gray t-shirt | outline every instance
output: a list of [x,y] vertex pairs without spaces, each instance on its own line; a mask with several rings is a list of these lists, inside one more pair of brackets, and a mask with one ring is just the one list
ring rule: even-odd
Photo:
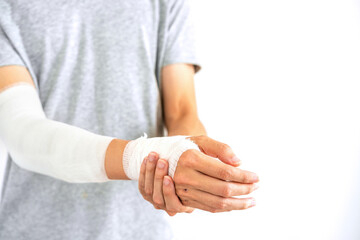
[[[160,70],[162,66],[174,63],[186,63],[199,64],[194,49],[193,29],[189,15],[189,3],[185,0],[117,0],[95,1],[61,0],[55,1],[33,0],[0,0],[0,66],[11,65],[22,65],[28,68],[36,85],[46,116],[51,119],[73,125],[95,133],[130,140],[141,136],[145,131],[150,137],[163,136],[163,124],[160,91]],[[172,233],[163,212],[154,209],[152,205],[144,200],[138,192],[136,181],[111,181],[104,183],[72,184],[19,168],[9,156],[5,175],[2,198],[0,208],[0,239],[12,240],[35,239],[171,239]]]

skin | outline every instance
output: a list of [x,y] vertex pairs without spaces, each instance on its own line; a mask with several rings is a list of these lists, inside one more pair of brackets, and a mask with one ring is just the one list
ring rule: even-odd
[[[236,168],[239,164],[238,160],[232,150],[228,145],[216,141],[206,136],[206,131],[199,119],[197,113],[193,80],[194,70],[193,65],[181,64],[166,65],[162,70],[162,89],[164,105],[164,114],[165,122],[169,135],[188,135],[193,137],[189,138],[198,145],[201,151],[189,150],[183,153],[179,159],[177,168],[173,179],[166,175],[168,166],[167,161],[159,158],[156,153],[151,153],[143,164],[139,181],[139,190],[146,200],[154,204],[156,208],[164,209],[171,215],[181,212],[190,212],[195,208],[212,212],[229,211],[249,208],[255,204],[253,198],[238,199],[232,197],[247,194],[256,189],[255,183],[259,181],[257,174]],[[123,169],[122,160],[123,151],[129,141],[115,138],[108,146],[105,157],[105,169],[109,179],[128,179]],[[34,84],[28,71],[24,66],[0,66],[0,92],[10,87],[20,83]]]
[[[255,205],[254,199],[233,199],[230,193],[221,194],[221,189],[215,189],[220,196],[207,193],[207,192],[191,188],[187,188],[186,184],[182,184],[182,180],[188,182],[187,174],[193,174],[197,172],[187,172],[183,178],[177,178],[180,167],[180,163],[186,163],[186,160],[179,162],[177,170],[175,174],[174,180],[180,180],[179,184],[174,187],[174,181],[167,175],[167,170],[158,168],[158,153],[150,153],[148,159],[151,154],[155,157],[153,161],[144,161],[140,172],[139,185],[139,189],[144,198],[153,204],[156,209],[165,209],[170,216],[172,216],[179,212],[192,212],[194,207],[212,212],[223,211],[228,211],[238,209],[245,209]],[[166,66],[162,69],[162,92],[164,107],[164,113],[165,123],[169,135],[206,135],[206,131],[203,125],[198,118],[194,84],[194,69],[192,65],[184,64],[174,64]],[[201,151],[205,154],[218,158],[225,163],[235,167],[240,165],[239,158],[238,160],[230,147],[225,144],[208,139],[204,136],[191,139],[200,146]],[[258,188],[255,184],[250,184],[240,185],[228,183],[224,184],[220,182],[219,188],[235,188],[234,192],[237,192],[238,187],[243,188],[242,193],[247,194]],[[194,180],[196,183],[205,174],[199,171]],[[165,165],[165,169],[168,167],[166,159],[160,159],[159,161]],[[232,168],[228,168],[224,171],[232,172]],[[216,166],[221,168],[225,168],[229,166]],[[188,160],[193,156],[184,155],[189,157]],[[199,159],[205,156],[199,155]],[[197,199],[203,199],[203,201],[197,201]],[[259,181],[256,177],[254,182]]]

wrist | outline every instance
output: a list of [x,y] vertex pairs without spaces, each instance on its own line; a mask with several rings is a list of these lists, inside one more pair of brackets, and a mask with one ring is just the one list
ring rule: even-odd
[[123,166],[123,153],[126,146],[130,141],[118,139],[113,139],[110,143],[107,149],[105,157],[105,170],[108,177],[108,178],[113,180],[118,179],[129,179],[126,175]]
[[173,124],[167,124],[167,128],[168,136],[185,135],[190,136],[207,135],[205,128],[201,121],[198,119],[189,121],[189,119],[185,118],[183,119],[178,121]]

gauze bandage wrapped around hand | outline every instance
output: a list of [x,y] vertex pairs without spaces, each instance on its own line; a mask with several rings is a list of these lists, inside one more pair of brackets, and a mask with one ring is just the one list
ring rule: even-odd
[[146,133],[144,136],[137,139],[129,142],[126,147],[124,151],[123,158],[123,164],[124,170],[126,174],[130,179],[137,180],[139,177],[140,168],[143,160],[150,152],[155,152],[159,154],[160,158],[167,160],[169,164],[169,168],[168,172],[169,176],[173,177],[176,169],[177,163],[182,153],[190,149],[194,149],[199,150],[198,146],[193,142],[185,136],[160,137],[152,138],[147,138]]

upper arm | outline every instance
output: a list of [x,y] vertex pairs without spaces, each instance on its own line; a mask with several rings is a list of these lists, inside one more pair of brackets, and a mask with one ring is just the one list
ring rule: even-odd
[[193,114],[197,116],[197,110],[195,94],[194,79],[194,66],[191,64],[172,64],[166,66],[162,68],[162,78],[161,83],[165,119],[167,121],[172,119],[176,119],[184,115],[189,114]]
[[7,66],[1,66],[0,69],[0,92],[5,89],[19,83],[26,83],[30,84],[35,87],[32,79],[30,74],[27,69],[23,66],[14,65],[11,65]]

